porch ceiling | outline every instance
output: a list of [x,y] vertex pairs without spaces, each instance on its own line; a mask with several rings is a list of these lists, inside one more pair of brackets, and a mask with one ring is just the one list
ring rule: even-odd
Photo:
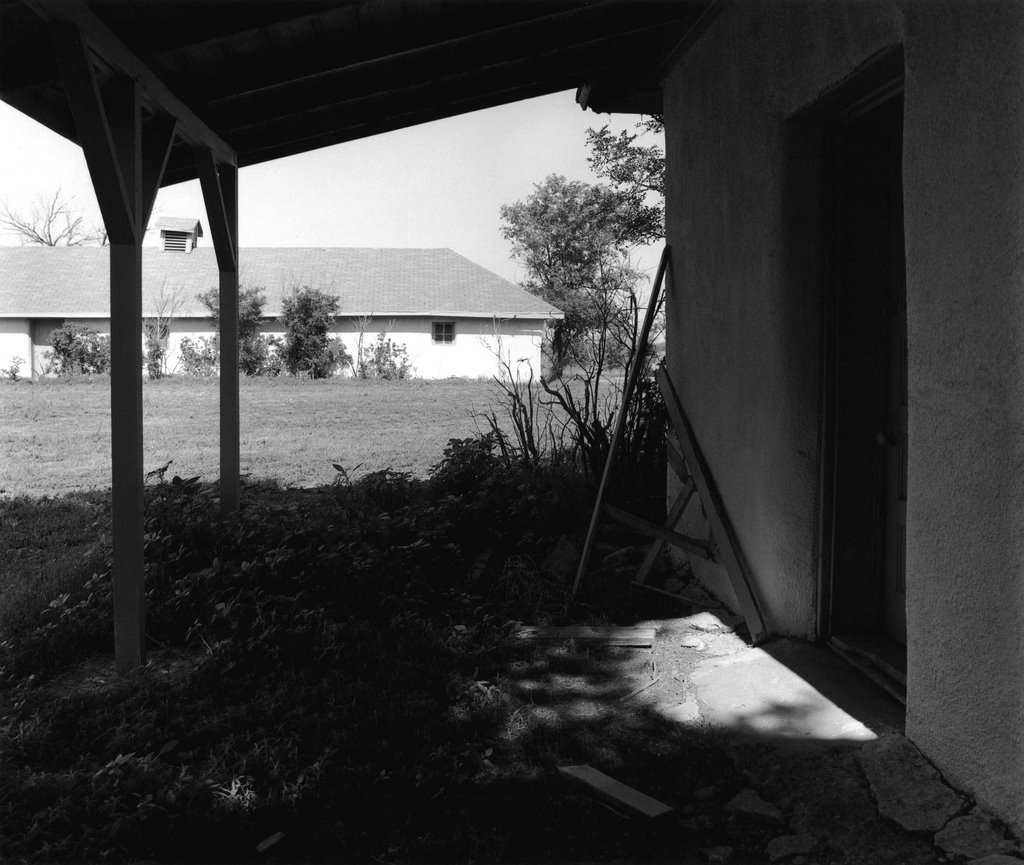
[[[103,46],[119,41],[163,86],[147,92],[147,110],[182,115],[167,99],[194,115],[193,128],[206,129],[236,154],[239,167],[478,109],[585,85],[588,103],[600,110],[657,110],[657,87],[664,63],[706,17],[713,0],[362,0],[72,0],[111,40],[89,39],[93,51],[114,71],[119,64]],[[74,142],[78,139],[49,32],[57,9],[61,18],[70,0],[0,0],[0,98]],[[181,125],[161,185],[169,185],[197,177],[191,144]]]

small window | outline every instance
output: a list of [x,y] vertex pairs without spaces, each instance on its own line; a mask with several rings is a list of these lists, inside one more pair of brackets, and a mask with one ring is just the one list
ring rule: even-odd
[[455,334],[455,329],[454,322],[433,322],[433,341],[437,343],[449,344],[454,342]]

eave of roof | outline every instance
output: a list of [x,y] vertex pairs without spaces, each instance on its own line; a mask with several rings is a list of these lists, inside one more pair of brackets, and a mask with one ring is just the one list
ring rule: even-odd
[[[243,166],[486,107],[578,87],[588,81],[615,82],[617,104],[627,104],[630,90],[655,95],[665,63],[716,0],[410,0],[388,4],[375,0],[264,0],[254,4],[231,0],[149,0],[145,3],[99,0],[0,0],[0,97],[65,137],[77,140],[45,19],[69,5],[84,8],[160,85],[147,92],[152,102],[163,92],[237,156],[237,165]],[[170,155],[164,186],[197,176],[191,145],[184,130]],[[147,103],[147,113],[169,107]]]
[[[340,297],[340,317],[429,316],[538,319],[561,318],[560,310],[450,249],[296,248],[242,248],[239,253],[241,286],[259,287],[266,296],[265,314],[271,319],[280,315],[282,299],[293,289],[309,285]],[[31,247],[0,247],[0,318],[105,318],[109,316],[109,250],[98,247],[51,248]],[[189,252],[164,252],[156,247],[145,247],[143,258],[143,302],[145,315],[153,315],[161,304],[175,303],[175,318],[205,318],[208,313],[196,296],[218,285],[218,271],[214,251],[207,247]]]

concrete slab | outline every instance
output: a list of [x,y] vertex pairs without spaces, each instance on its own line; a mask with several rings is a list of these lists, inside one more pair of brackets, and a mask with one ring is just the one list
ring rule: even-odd
[[[783,641],[775,641],[773,651],[750,647],[731,655],[709,658],[698,663],[691,675],[697,697],[703,708],[702,715],[710,724],[738,733],[800,741],[829,743],[844,742],[856,743],[873,740],[877,735],[869,726],[842,708],[794,670],[802,665],[793,662],[795,655],[806,654],[803,665],[836,665],[835,674],[846,673],[845,664],[838,658],[830,658],[815,647],[779,646]],[[786,655],[784,664],[775,654]]]

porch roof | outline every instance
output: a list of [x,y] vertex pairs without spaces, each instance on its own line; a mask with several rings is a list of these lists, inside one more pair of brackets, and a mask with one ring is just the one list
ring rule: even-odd
[[218,159],[245,166],[436,119],[576,87],[580,102],[600,110],[660,111],[659,75],[672,54],[706,21],[717,0],[346,0],[145,0],[0,0],[0,98],[62,135],[79,142],[51,38],[54,25],[71,23],[86,35],[91,49],[109,73],[143,75],[144,116],[168,112],[180,121],[161,186],[197,177],[192,145],[211,147]]

